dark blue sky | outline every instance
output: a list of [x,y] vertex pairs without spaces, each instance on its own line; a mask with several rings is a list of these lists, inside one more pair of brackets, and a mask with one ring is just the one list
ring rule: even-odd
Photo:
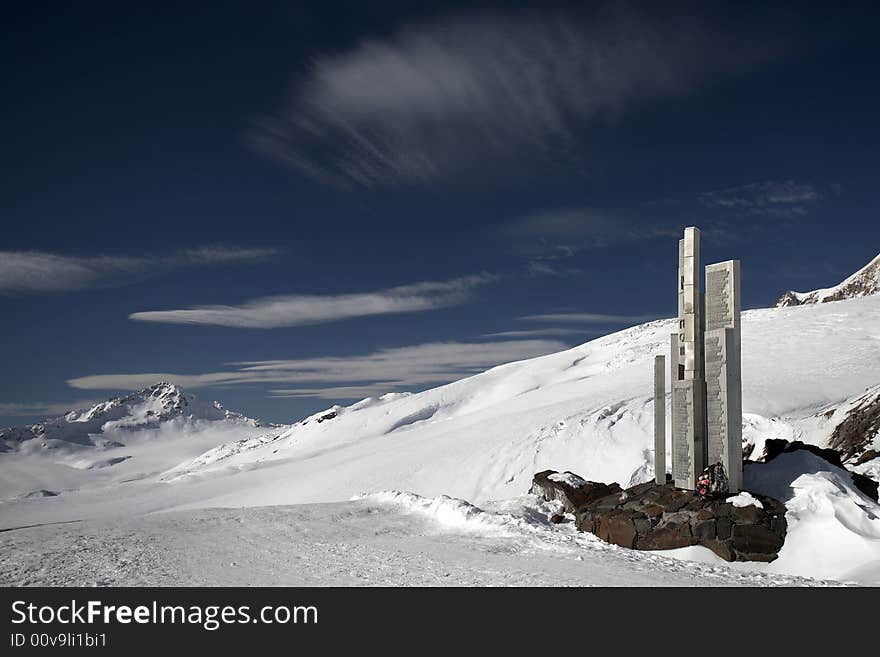
[[703,260],[742,259],[744,306],[768,306],[786,289],[807,290],[836,283],[880,252],[877,181],[880,48],[875,15],[857,7],[747,6],[743,3],[566,4],[328,2],[228,4],[197,9],[102,6],[19,9],[4,14],[0,52],[3,70],[0,278],[0,424],[20,423],[144,385],[160,374],[245,413],[282,422],[383,391],[424,389],[495,364],[564,348],[645,319],[674,315],[677,235],[686,224],[704,228]]

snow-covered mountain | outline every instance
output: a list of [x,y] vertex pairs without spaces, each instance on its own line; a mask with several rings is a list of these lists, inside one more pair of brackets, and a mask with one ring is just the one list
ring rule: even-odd
[[9,450],[20,448],[24,442],[32,449],[35,440],[40,449],[56,449],[71,444],[100,447],[113,446],[113,441],[108,440],[107,436],[126,431],[135,431],[159,427],[162,423],[177,419],[190,422],[207,421],[225,421],[259,427],[261,422],[226,409],[218,402],[205,402],[185,393],[177,386],[167,382],[160,382],[149,387],[125,396],[116,397],[85,410],[71,410],[62,416],[26,426],[0,429],[0,449]]
[[880,292],[880,253],[872,261],[837,285],[828,288],[805,292],[786,291],[777,301],[774,307],[785,307],[809,304],[821,303],[868,296]]
[[161,382],[145,389],[98,404],[89,409],[69,411],[64,416],[22,427],[14,427],[0,430],[0,499],[55,497],[60,494],[151,477],[224,442],[253,437],[273,430],[273,426],[228,410],[217,402],[205,402],[167,382]]
[[[167,526],[184,526],[206,555],[217,553],[212,539],[193,537],[192,523],[207,509],[298,505],[289,513],[339,549],[356,568],[375,563],[374,554],[352,537],[402,531],[455,533],[498,539],[497,525],[514,526],[529,546],[554,551],[559,540],[571,548],[571,561],[585,550],[607,549],[584,537],[565,537],[545,528],[527,493],[534,473],[545,469],[570,470],[590,480],[632,484],[653,477],[652,398],[653,355],[666,352],[676,320],[662,319],[611,334],[563,352],[499,366],[469,378],[416,394],[390,394],[332,408],[289,426],[269,428],[219,421],[204,422],[199,432],[182,438],[179,418],[161,422],[157,429],[124,433],[127,446],[110,448],[96,468],[94,459],[55,458],[54,450],[0,454],[0,497],[9,500],[0,507],[4,527],[78,520],[100,523],[106,519],[158,511],[179,513]],[[863,418],[873,417],[871,392],[880,382],[880,295],[829,303],[743,312],[744,441],[759,455],[767,438],[787,438],[829,447],[842,434],[855,446],[849,464],[880,448],[880,437]],[[880,583],[880,506],[856,490],[846,472],[811,455],[782,455],[771,463],[747,468],[746,486],[782,499],[788,508],[789,540],[774,563],[735,565],[772,578],[795,575]],[[650,585],[650,570],[661,570],[673,580],[668,559],[638,554],[624,560],[645,577],[614,570],[619,580]],[[262,512],[236,514],[211,511],[210,524],[228,518],[262,518]],[[407,525],[400,518],[430,510],[430,519]],[[880,459],[869,458],[857,466],[870,477]],[[21,538],[21,552],[9,555],[11,566],[34,545]],[[674,556],[703,560],[712,558],[691,548]],[[300,549],[306,539],[290,528],[285,538]],[[365,493],[367,502],[314,506],[318,502],[342,503]],[[277,531],[261,524],[255,530],[268,541]],[[321,524],[326,512],[347,529]],[[320,549],[314,559],[331,559],[336,552]],[[711,573],[728,573],[727,565],[713,563]],[[565,573],[581,573],[576,563],[568,560]],[[112,454],[130,457],[118,463],[106,459]],[[308,570],[321,570],[326,562],[316,560]],[[42,489],[60,493],[53,497],[38,496]],[[384,518],[378,531],[370,518]],[[594,582],[580,574],[571,581]],[[468,502],[451,502],[444,495]]]

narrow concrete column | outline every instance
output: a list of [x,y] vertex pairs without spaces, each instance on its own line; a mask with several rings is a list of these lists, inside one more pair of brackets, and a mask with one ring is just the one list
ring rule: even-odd
[[722,463],[727,474],[731,492],[736,492],[742,487],[742,423],[740,302],[740,262],[735,260],[707,265],[706,270],[707,302],[705,344],[705,363],[707,387],[707,429],[708,463]]
[[701,290],[700,270],[700,231],[695,227],[687,227],[679,244],[678,289],[678,343],[672,345],[672,359],[678,369],[671,381],[672,472],[676,487],[693,490],[697,478],[704,468],[706,459],[705,422],[704,333],[704,296]]
[[666,442],[665,438],[666,428],[665,408],[666,404],[665,381],[665,356],[656,354],[654,364],[654,457],[655,483],[662,485],[666,483]]

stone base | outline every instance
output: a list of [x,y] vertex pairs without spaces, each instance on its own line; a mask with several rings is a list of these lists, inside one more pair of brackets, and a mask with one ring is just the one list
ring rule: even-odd
[[662,550],[698,545],[705,546],[726,561],[774,561],[784,543],[787,527],[784,504],[772,498],[755,495],[764,508],[754,506],[736,507],[725,501],[726,497],[704,498],[692,491],[678,489],[670,484],[644,483],[622,491],[618,485],[582,481],[581,485],[568,487],[566,491],[539,482],[561,483],[550,480],[551,470],[535,475],[532,491],[547,500],[561,500],[567,509],[573,507],[577,529],[593,533],[603,540],[627,548],[645,550]]

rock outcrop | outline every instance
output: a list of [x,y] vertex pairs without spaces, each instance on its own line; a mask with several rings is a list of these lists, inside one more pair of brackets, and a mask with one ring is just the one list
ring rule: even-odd
[[742,494],[734,498],[703,496],[693,491],[677,489],[670,483],[659,485],[653,482],[640,484],[624,490],[618,485],[586,481],[572,474],[545,471],[535,475],[531,491],[548,501],[558,500],[574,515],[577,529],[595,534],[603,540],[627,548],[643,550],[662,550],[698,545],[706,547],[727,561],[773,561],[784,543],[787,528],[784,505],[775,499],[763,496]]
[[561,502],[566,512],[573,514],[579,509],[605,496],[622,493],[622,489],[617,483],[607,484],[596,482],[589,482],[570,472],[561,473],[551,470],[545,470],[534,475],[530,493],[537,495],[546,501],[556,501]]
[[829,446],[841,453],[842,460],[846,462],[860,457],[868,451],[872,451],[871,446],[880,433],[880,386],[874,386],[853,402],[852,407],[847,413],[844,419],[834,430],[830,438]]

